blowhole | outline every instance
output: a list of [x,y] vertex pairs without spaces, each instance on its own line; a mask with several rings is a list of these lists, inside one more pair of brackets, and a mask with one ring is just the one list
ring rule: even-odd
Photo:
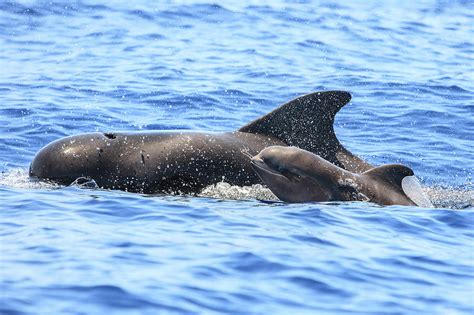
[[115,139],[116,137],[116,135],[112,133],[104,133],[104,136],[109,139]]

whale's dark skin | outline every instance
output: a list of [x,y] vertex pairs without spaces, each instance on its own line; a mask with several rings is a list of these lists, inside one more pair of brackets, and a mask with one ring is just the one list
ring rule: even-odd
[[41,178],[45,178],[64,184],[69,184],[79,177],[86,177],[94,179],[99,187],[146,193],[194,193],[207,186],[224,180],[233,185],[247,185],[259,182],[258,178],[251,168],[248,157],[245,152],[253,153],[275,144],[285,145],[284,143],[270,137],[237,132],[217,134],[166,132],[134,133],[122,133],[106,134],[96,132],[65,138],[50,144],[37,155],[31,165],[31,175]]
[[264,149],[259,154],[252,158],[251,164],[264,182],[280,200],[288,202],[335,201],[368,201],[383,205],[397,205],[416,206],[415,202],[408,197],[402,187],[402,181],[405,177],[414,176],[414,172],[408,167],[397,164],[393,164],[376,167],[359,174],[341,168],[327,161],[316,154],[294,147],[273,146]]
[[373,167],[346,150],[336,138],[333,127],[335,113],[352,99],[349,93],[341,91],[328,91],[308,94],[292,100],[266,115],[233,132],[221,133],[177,132],[158,131],[152,132],[89,133],[63,138],[49,144],[38,153],[30,165],[30,176],[65,184],[69,184],[79,177],[87,177],[95,180],[99,187],[145,193],[197,193],[206,186],[224,181],[234,185],[249,185],[262,182],[251,168],[250,158],[269,146],[297,146],[315,153],[332,163],[352,172],[362,172]]

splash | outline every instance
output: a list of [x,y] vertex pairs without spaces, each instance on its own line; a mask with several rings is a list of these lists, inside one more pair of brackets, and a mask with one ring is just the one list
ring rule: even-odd
[[[429,203],[430,201],[435,208],[442,208],[461,209],[474,208],[474,189],[473,185],[468,183],[461,188],[457,187],[443,187],[439,186],[427,187],[422,187],[422,191],[428,198],[424,202]],[[251,199],[266,200],[278,200],[278,198],[267,188],[262,185],[258,184],[250,186],[233,186],[224,182],[223,182],[206,187],[198,196],[222,199],[245,200]],[[427,208],[431,207],[431,204],[426,206]]]
[[57,188],[61,186],[52,182],[42,180],[34,179],[30,177],[27,169],[21,168],[14,168],[16,169],[11,169],[1,172],[0,177],[0,186],[4,186],[8,187],[24,189],[42,189]]
[[224,182],[222,182],[206,187],[198,196],[206,197],[223,199],[246,200],[250,199],[269,200],[278,200],[278,198],[267,188],[262,185],[257,184],[250,186],[234,186]]
[[436,208],[444,208],[461,209],[474,208],[474,183],[467,183],[460,188],[445,187],[439,186],[425,187],[423,189],[428,196],[430,200]]
[[75,186],[81,188],[87,188],[91,189],[100,188],[97,184],[95,180],[87,177],[78,177],[72,184],[71,182],[70,186]]
[[[461,187],[447,187],[441,186],[423,187],[424,192],[432,203],[435,208],[444,208],[461,209],[474,208],[474,183],[467,183]],[[224,182],[221,182],[207,187],[198,195],[204,197],[234,200],[247,200],[251,199],[266,200],[278,200],[278,198],[267,188],[262,185],[258,184],[250,186],[234,186]],[[24,189],[47,189],[65,187],[52,182],[30,178],[27,169],[23,168],[16,168],[3,171],[0,174],[0,186]],[[86,178],[78,178],[72,185],[84,188],[98,188],[94,181]]]

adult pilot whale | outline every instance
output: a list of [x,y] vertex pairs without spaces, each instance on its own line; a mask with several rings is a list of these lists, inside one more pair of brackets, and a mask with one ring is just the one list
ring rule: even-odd
[[145,193],[198,193],[203,187],[223,181],[233,185],[250,185],[262,182],[252,169],[249,158],[269,146],[296,146],[314,153],[342,168],[352,172],[362,172],[373,167],[344,148],[337,139],[333,127],[335,115],[352,97],[347,91],[325,91],[303,95],[287,103],[233,132],[217,133],[157,131],[153,132],[99,132],[82,134],[60,139],[49,144],[38,152],[30,166],[30,176],[65,184],[69,184],[81,177],[93,179],[99,187]]
[[294,147],[271,146],[263,150],[251,160],[252,167],[261,178],[266,185],[280,200],[288,202],[333,201],[368,201],[383,205],[398,205],[432,207],[431,203],[422,190],[420,185],[414,174],[413,170],[406,166],[398,164],[390,164],[372,168],[362,173],[355,173],[341,168],[327,161],[316,154]]

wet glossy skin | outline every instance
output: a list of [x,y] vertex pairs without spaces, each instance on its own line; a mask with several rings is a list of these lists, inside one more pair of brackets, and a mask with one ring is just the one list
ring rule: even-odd
[[45,178],[58,182],[69,184],[79,177],[88,177],[94,179],[100,187],[146,193],[161,192],[178,192],[185,193],[196,192],[206,186],[223,180],[234,185],[249,185],[261,182],[249,165],[250,157],[270,145],[285,145],[280,141],[269,137],[239,132],[218,134],[153,132],[154,133],[91,133],[66,138],[53,142],[40,151],[31,164],[30,175],[40,178]]
[[237,131],[228,133],[166,132],[131,133],[89,133],[60,139],[44,147],[36,156],[30,165],[30,175],[36,177],[65,184],[69,184],[79,177],[87,177],[95,180],[99,187],[147,193],[164,192],[187,193],[197,193],[206,186],[224,181],[233,185],[248,185],[259,183],[260,179],[251,168],[250,158],[269,146],[280,146],[295,145],[315,153],[332,163],[353,172],[363,172],[372,166],[346,150],[339,142],[334,132],[333,126],[335,114],[352,98],[349,93],[342,91],[326,91],[307,94],[286,103],[269,113],[247,124]]
[[274,146],[265,149],[253,158],[251,162],[254,169],[265,183],[279,199],[289,202],[334,201],[369,201],[384,205],[416,205],[411,199],[406,196],[401,187],[401,182],[404,177],[413,175],[413,171],[407,167],[395,164],[374,168],[361,174],[353,173],[336,166],[310,152],[293,147]]

